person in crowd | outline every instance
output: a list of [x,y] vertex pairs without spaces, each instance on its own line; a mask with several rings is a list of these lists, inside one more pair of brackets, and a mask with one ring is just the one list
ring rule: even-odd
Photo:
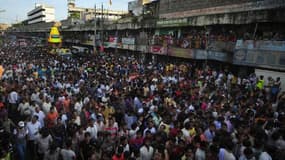
[[54,127],[55,126],[57,122],[58,114],[56,110],[55,111],[55,107],[51,107],[50,110],[47,115],[46,118],[47,127],[50,128]]
[[54,143],[52,143],[49,147],[49,149],[45,152],[43,160],[59,160],[60,150],[59,146],[58,148],[57,145]]
[[41,129],[41,125],[39,121],[38,120],[38,116],[34,115],[36,116],[33,116],[29,122],[28,121],[26,127],[28,131],[28,135],[27,138],[28,136],[27,146],[31,159],[35,159],[33,158],[36,157],[36,148],[35,144],[36,142],[36,138],[38,137],[40,129]]
[[151,144],[151,140],[149,138],[145,138],[147,139],[144,139],[144,144],[140,149],[140,158],[146,160],[151,160],[154,154],[154,148],[149,144]]
[[75,152],[71,149],[72,145],[72,141],[71,140],[67,140],[65,146],[66,144],[66,147],[62,149],[61,148],[60,155],[61,156],[63,160],[76,160],[76,156]]
[[35,144],[36,142],[37,154],[38,159],[43,159],[45,153],[49,148],[52,143],[53,143],[53,139],[49,132],[48,128],[42,128],[39,133],[41,134],[37,137]]
[[15,130],[14,128],[15,142],[15,146],[17,151],[18,157],[19,160],[25,160],[27,145],[27,139],[28,133],[29,133],[27,128],[25,126],[25,122],[21,121],[18,124],[18,126]]

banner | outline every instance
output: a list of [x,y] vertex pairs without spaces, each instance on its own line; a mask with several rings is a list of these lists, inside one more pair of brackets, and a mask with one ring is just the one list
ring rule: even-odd
[[175,19],[159,20],[157,22],[157,26],[160,27],[164,27],[179,26],[183,26],[188,25],[188,19],[186,18],[178,18],[180,19]]
[[261,67],[274,69],[285,70],[285,63],[283,62],[285,58],[284,54],[285,52],[285,41],[257,41],[249,40],[245,41],[241,40],[238,40],[235,47],[233,58],[233,63],[235,64],[251,66]]
[[135,43],[135,38],[122,38],[122,42],[123,44],[134,45]]
[[210,43],[208,45],[209,50],[216,51],[220,51],[233,52],[235,48],[236,43],[235,42],[231,42],[217,41],[210,41]]
[[188,58],[190,59],[194,58],[193,53],[191,49],[178,48],[170,47],[168,50],[168,55],[171,56],[184,58]]
[[157,45],[153,45],[152,47],[151,45],[150,52],[154,54],[166,55],[167,49],[166,47],[161,46]]
[[145,53],[149,52],[147,45],[137,45],[137,51],[141,51],[141,52]]
[[261,50],[278,51],[284,51],[285,53],[285,41],[261,41],[247,40],[245,41],[241,40],[237,40],[235,47],[235,49],[252,49]]
[[110,36],[108,39],[108,42],[104,42],[104,47],[107,48],[116,48],[117,46],[117,37]]
[[231,56],[230,56],[231,54],[225,52],[215,51],[211,51],[196,49],[191,50],[193,51],[195,58],[195,59],[204,60],[215,60],[223,62],[231,62],[232,60]]
[[231,58],[229,53],[216,51],[209,51],[207,52],[206,50],[207,54],[207,59],[220,61],[225,62],[231,62],[232,59]]

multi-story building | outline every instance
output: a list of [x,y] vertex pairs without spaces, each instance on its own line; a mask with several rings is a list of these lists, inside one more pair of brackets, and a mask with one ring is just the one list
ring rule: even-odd
[[[98,23],[96,36],[100,34],[105,42],[107,48],[119,50],[137,51],[143,53],[148,53],[152,56],[160,55],[185,58],[198,60],[206,63],[210,61],[218,61],[239,66],[240,72],[247,71],[241,66],[256,68],[285,71],[285,18],[285,0],[203,0],[161,0],[159,1],[149,1],[146,3],[142,3],[143,10],[142,15],[134,16],[128,16],[110,24]],[[94,36],[94,23],[86,23],[71,26],[65,25],[62,28],[62,35],[69,39],[77,40],[84,44],[88,39],[92,41],[92,38],[87,38]],[[73,13],[70,8],[77,8],[70,3],[69,13]],[[26,26],[26,31],[30,28]],[[87,44],[94,45],[93,42]],[[279,71],[275,73],[279,76]],[[137,0],[138,3],[143,1]],[[98,15],[102,11],[98,11]]]
[[28,11],[27,17],[28,15],[27,23],[30,24],[38,23],[43,22],[51,22],[55,21],[55,11],[54,7],[43,4],[36,4],[35,8],[29,12]]
[[[261,67],[276,69],[284,68],[285,62],[285,58],[284,54],[285,50],[285,33],[284,29],[285,25],[285,20],[282,18],[285,14],[285,0],[194,0],[160,0],[159,7],[159,19],[156,23],[156,34],[158,37],[165,37],[171,45],[162,42],[161,44],[167,47],[165,54],[169,54],[198,59],[211,59],[230,62],[237,65]],[[179,50],[179,53],[175,53],[176,48],[184,48]]]
[[11,26],[9,24],[1,23],[0,24],[0,32],[3,31],[4,31]]
[[96,6],[96,10],[93,8],[87,8],[77,7],[75,4],[75,0],[68,0],[68,18],[72,18],[81,20],[86,21],[93,20],[95,15],[95,11],[96,11],[96,15],[101,17],[101,16],[109,20],[116,20],[120,18],[124,15],[128,13],[128,12],[122,11],[118,11],[106,9],[103,9],[103,11],[101,6]]

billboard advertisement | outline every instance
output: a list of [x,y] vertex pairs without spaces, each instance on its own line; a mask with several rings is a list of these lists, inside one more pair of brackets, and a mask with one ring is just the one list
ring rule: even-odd
[[238,40],[235,47],[233,58],[233,63],[235,64],[253,66],[257,66],[267,68],[278,69],[285,70],[285,65],[282,60],[284,58],[282,58],[285,52],[285,41],[260,41],[248,40],[244,41],[242,40]]

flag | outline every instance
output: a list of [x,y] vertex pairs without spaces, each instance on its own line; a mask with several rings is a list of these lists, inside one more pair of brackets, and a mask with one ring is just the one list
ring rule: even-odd
[[112,5],[112,0],[109,0],[109,4]]

